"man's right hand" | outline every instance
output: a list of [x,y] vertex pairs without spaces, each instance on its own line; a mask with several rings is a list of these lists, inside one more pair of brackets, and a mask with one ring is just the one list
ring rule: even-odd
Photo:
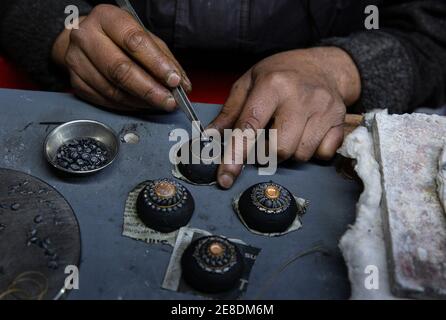
[[80,18],[79,29],[65,30],[60,34],[53,46],[52,54],[53,60],[67,68],[69,72],[72,85],[77,95],[90,102],[103,106],[119,110],[146,110],[151,107],[167,111],[173,111],[176,107],[176,103],[169,89],[176,87],[181,84],[187,91],[191,91],[191,85],[185,73],[164,42],[156,36],[146,31],[125,11],[115,6],[109,5],[98,5],[88,16]]

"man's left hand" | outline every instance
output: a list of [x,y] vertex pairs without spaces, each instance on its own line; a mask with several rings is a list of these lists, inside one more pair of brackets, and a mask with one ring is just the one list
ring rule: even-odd
[[[263,129],[272,121],[272,129],[277,129],[277,154],[279,161],[293,158],[298,161],[307,161],[314,156],[323,159],[331,159],[343,140],[343,125],[347,106],[351,105],[359,99],[361,88],[359,72],[351,58],[345,51],[334,47],[321,47],[308,49],[288,51],[271,56],[258,63],[242,76],[233,86],[229,96],[220,113],[209,127],[221,130],[228,128],[238,128],[242,130],[252,130]],[[224,188],[230,188],[242,170],[242,164],[221,164],[218,171],[218,183]],[[241,151],[229,150],[234,154]],[[234,148],[243,148],[243,146],[234,146]]]

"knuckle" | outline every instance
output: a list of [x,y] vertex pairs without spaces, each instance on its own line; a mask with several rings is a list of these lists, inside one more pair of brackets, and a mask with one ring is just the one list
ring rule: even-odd
[[237,92],[242,88],[242,84],[240,80],[238,80],[231,86],[230,95],[232,94],[236,94],[236,92]]
[[160,38],[154,34],[150,34],[150,36],[153,40],[154,41],[155,41],[157,45],[163,49],[163,50],[170,51],[166,43]]
[[70,42],[71,42],[75,44],[83,44],[86,39],[88,35],[88,34],[83,26],[80,25],[78,29],[73,29],[70,33]]
[[334,104],[335,102],[333,95],[328,88],[319,86],[314,88],[312,94],[313,98],[317,104],[323,107],[328,107]]
[[77,68],[78,60],[76,56],[71,52],[73,51],[68,50],[65,56],[64,61],[65,59],[65,64],[69,69],[73,69],[74,70]]
[[141,30],[137,28],[132,28],[124,32],[124,44],[127,50],[131,52],[137,52],[139,51],[147,45],[147,35]]
[[248,116],[250,117],[241,120],[240,122],[240,126],[243,130],[246,129],[256,130],[260,128],[260,124],[259,120],[256,117],[252,116]]
[[225,104],[221,110],[219,115],[224,118],[232,118],[235,114],[235,108],[232,106],[228,104]]
[[93,15],[100,15],[111,10],[115,9],[115,7],[111,5],[107,4],[100,4],[96,6],[95,6],[91,12],[90,14]]
[[119,84],[123,84],[127,82],[131,74],[132,67],[132,63],[130,61],[124,60],[117,60],[109,66],[108,70],[108,74],[111,80],[115,83]]
[[158,92],[157,92],[156,88],[152,87],[147,88],[142,94],[141,98],[146,101],[149,101],[153,103],[158,104],[161,102],[159,98]]
[[262,123],[260,120],[259,116],[261,116],[262,110],[252,107],[253,108],[249,108],[245,116],[243,116],[240,120],[240,127],[243,129],[248,129],[257,130],[262,128]]
[[271,72],[264,76],[264,81],[265,81],[271,86],[276,87],[280,87],[287,86],[289,81],[287,75],[283,72]]

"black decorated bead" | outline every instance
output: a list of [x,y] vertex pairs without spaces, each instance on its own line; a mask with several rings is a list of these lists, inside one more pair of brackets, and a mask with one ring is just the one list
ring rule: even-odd
[[194,201],[189,191],[182,184],[170,179],[160,179],[149,182],[140,193],[137,200],[137,212],[139,217],[145,225],[157,231],[165,233],[174,231],[187,224],[191,219],[194,209]]
[[[199,150],[199,154],[194,153],[192,147],[194,142],[198,144],[198,139],[194,140],[187,141],[188,149],[188,163],[179,163],[177,167],[181,174],[188,180],[194,183],[204,185],[214,183],[216,180],[217,174],[218,164],[210,161],[203,161],[200,156],[202,151],[205,146],[214,142],[204,141],[200,141]],[[220,155],[215,155],[211,154],[212,159],[220,157]],[[178,156],[181,157],[182,147],[178,152]],[[223,147],[221,145],[220,154],[224,151]],[[192,159],[196,159],[196,163],[192,163]]]
[[181,259],[182,273],[182,277],[187,284],[196,290],[207,293],[215,293],[227,291],[237,287],[240,282],[244,267],[243,258],[239,249],[235,244],[224,238],[216,236],[210,236],[197,239],[191,243],[184,252]]
[[294,221],[298,212],[298,205],[293,195],[285,187],[273,182],[264,182],[252,186],[245,191],[241,196],[238,203],[239,213],[249,228],[264,233],[280,233],[286,231]]

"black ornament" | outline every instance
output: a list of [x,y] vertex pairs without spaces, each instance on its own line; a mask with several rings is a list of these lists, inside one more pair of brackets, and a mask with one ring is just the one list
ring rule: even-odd
[[174,231],[187,224],[191,219],[194,209],[194,201],[191,194],[184,186],[173,180],[169,179],[152,180],[148,184],[140,193],[137,200],[137,212],[139,217],[148,227],[160,232],[166,233]]
[[[218,165],[210,160],[216,159],[221,156],[216,154],[210,154],[211,158],[207,159],[202,159],[200,156],[202,151],[205,146],[209,146],[214,142],[207,140],[200,140],[196,139],[187,142],[188,147],[187,149],[189,154],[188,155],[189,163],[179,163],[177,166],[180,173],[188,180],[194,183],[199,184],[205,185],[213,183],[216,181]],[[199,153],[197,154],[198,150],[194,153],[192,146],[199,143]],[[181,157],[181,152],[183,148],[178,151],[178,156]],[[223,146],[221,146],[221,153],[224,151]],[[196,163],[193,163],[192,159],[196,159]]]
[[272,182],[264,182],[252,186],[245,191],[241,196],[238,203],[239,213],[248,227],[259,232],[266,233],[280,233],[285,231],[289,228],[296,218],[299,209],[295,199],[291,192],[279,184]]
[[242,254],[235,244],[224,238],[216,236],[209,236],[200,238],[191,243],[188,248],[184,251],[181,261],[182,271],[182,276],[186,283],[196,290],[207,293],[213,293],[224,292],[236,288],[240,281],[243,272],[244,266]]

